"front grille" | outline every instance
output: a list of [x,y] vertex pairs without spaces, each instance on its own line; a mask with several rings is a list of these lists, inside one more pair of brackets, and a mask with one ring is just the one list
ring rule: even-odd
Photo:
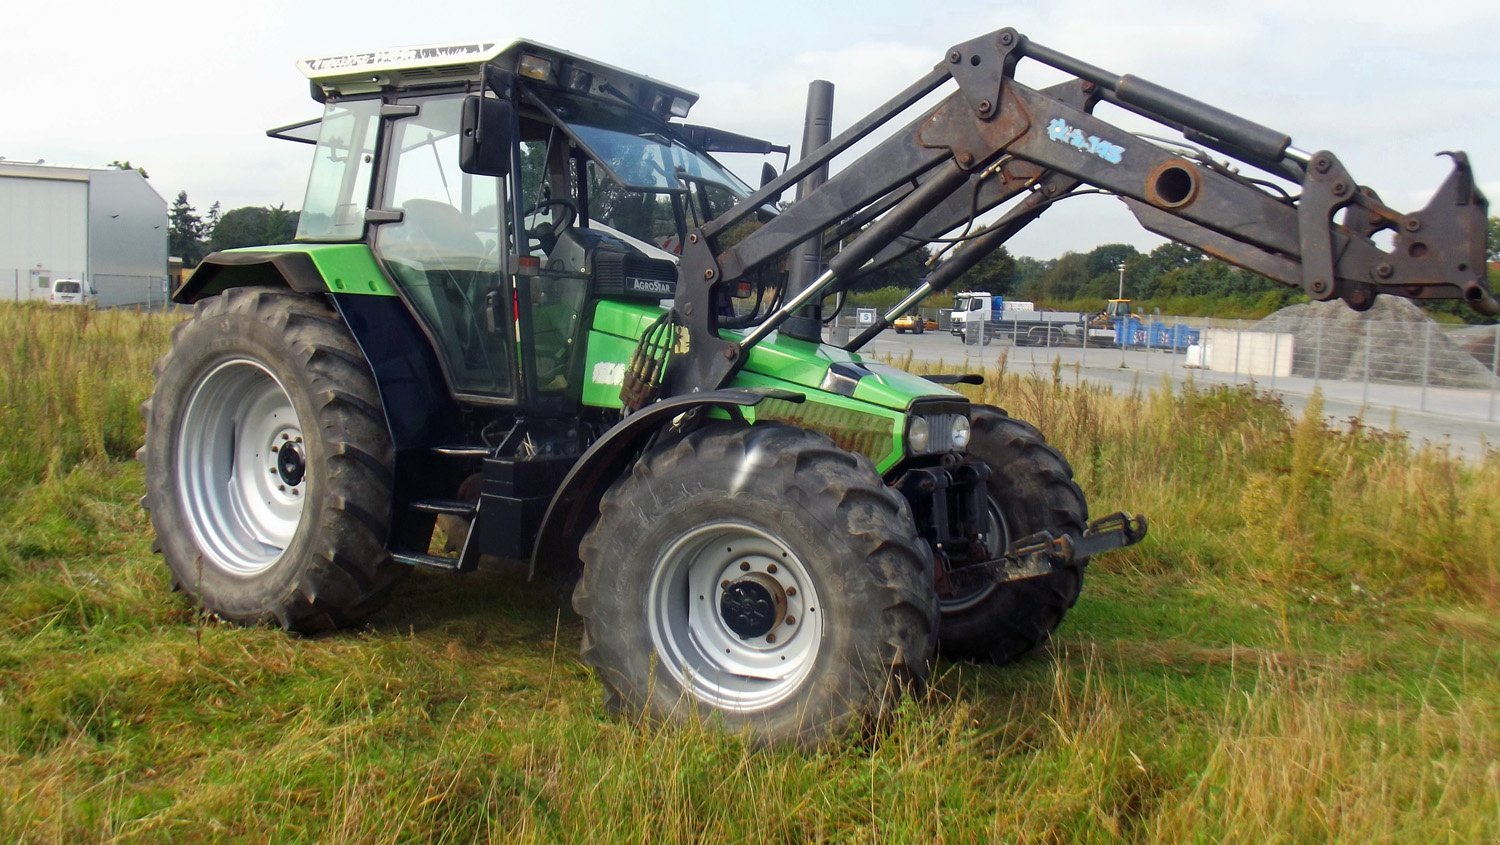
[[930,452],[950,451],[955,421],[960,415],[949,413],[944,414],[924,415],[929,422],[930,431],[929,448]]

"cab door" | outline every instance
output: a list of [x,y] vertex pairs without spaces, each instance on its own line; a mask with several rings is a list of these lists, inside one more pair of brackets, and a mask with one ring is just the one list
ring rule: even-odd
[[514,295],[500,271],[506,250],[501,183],[496,177],[464,173],[459,166],[460,118],[463,96],[462,92],[401,98],[396,104],[415,107],[415,113],[390,120],[385,138],[385,174],[379,189],[381,209],[400,212],[401,220],[380,225],[375,238],[375,251],[434,341],[455,394],[485,399],[507,399],[516,396],[517,371],[513,335],[508,324]]

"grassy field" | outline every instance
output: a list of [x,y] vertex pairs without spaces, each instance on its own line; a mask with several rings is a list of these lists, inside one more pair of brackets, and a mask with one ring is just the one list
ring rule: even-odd
[[814,754],[750,750],[739,739],[703,730],[663,730],[608,718],[576,651],[580,628],[555,591],[497,568],[462,577],[415,574],[367,628],[315,640],[223,626],[196,616],[173,593],[138,504],[142,470],[129,459],[142,436],[136,411],[171,321],[129,314],[1,308],[0,317],[0,681],[0,839],[7,841],[673,842],[1480,842],[1500,839],[1500,537],[1500,454],[1466,464],[1360,428],[1335,432],[1245,392],[1221,390],[1119,397],[1073,385],[1065,372],[1037,381],[994,372],[979,395],[1039,424],[1072,459],[1097,514],[1128,507],[1154,519],[1144,544],[1096,562],[1081,601],[1049,651],[1007,668],[943,664],[927,696],[907,703],[877,734]]

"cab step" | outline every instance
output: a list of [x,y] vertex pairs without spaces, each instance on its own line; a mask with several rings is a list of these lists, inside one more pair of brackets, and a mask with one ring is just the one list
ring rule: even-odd
[[491,449],[483,446],[461,445],[449,445],[447,446],[436,446],[431,449],[432,453],[443,457],[476,458],[490,457]]
[[396,562],[411,566],[415,568],[446,572],[459,572],[461,563],[459,558],[424,554],[400,552],[392,552],[391,556]]
[[408,506],[411,510],[418,512],[439,515],[448,515],[468,519],[473,519],[477,511],[477,503],[454,499],[428,499],[412,501]]

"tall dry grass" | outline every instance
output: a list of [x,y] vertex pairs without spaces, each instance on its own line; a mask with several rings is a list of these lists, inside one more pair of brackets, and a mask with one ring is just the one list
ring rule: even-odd
[[143,431],[138,406],[150,391],[152,363],[165,351],[168,333],[178,316],[80,308],[55,308],[33,304],[0,306],[0,500],[24,485],[66,472],[83,463],[128,460],[141,443]]

